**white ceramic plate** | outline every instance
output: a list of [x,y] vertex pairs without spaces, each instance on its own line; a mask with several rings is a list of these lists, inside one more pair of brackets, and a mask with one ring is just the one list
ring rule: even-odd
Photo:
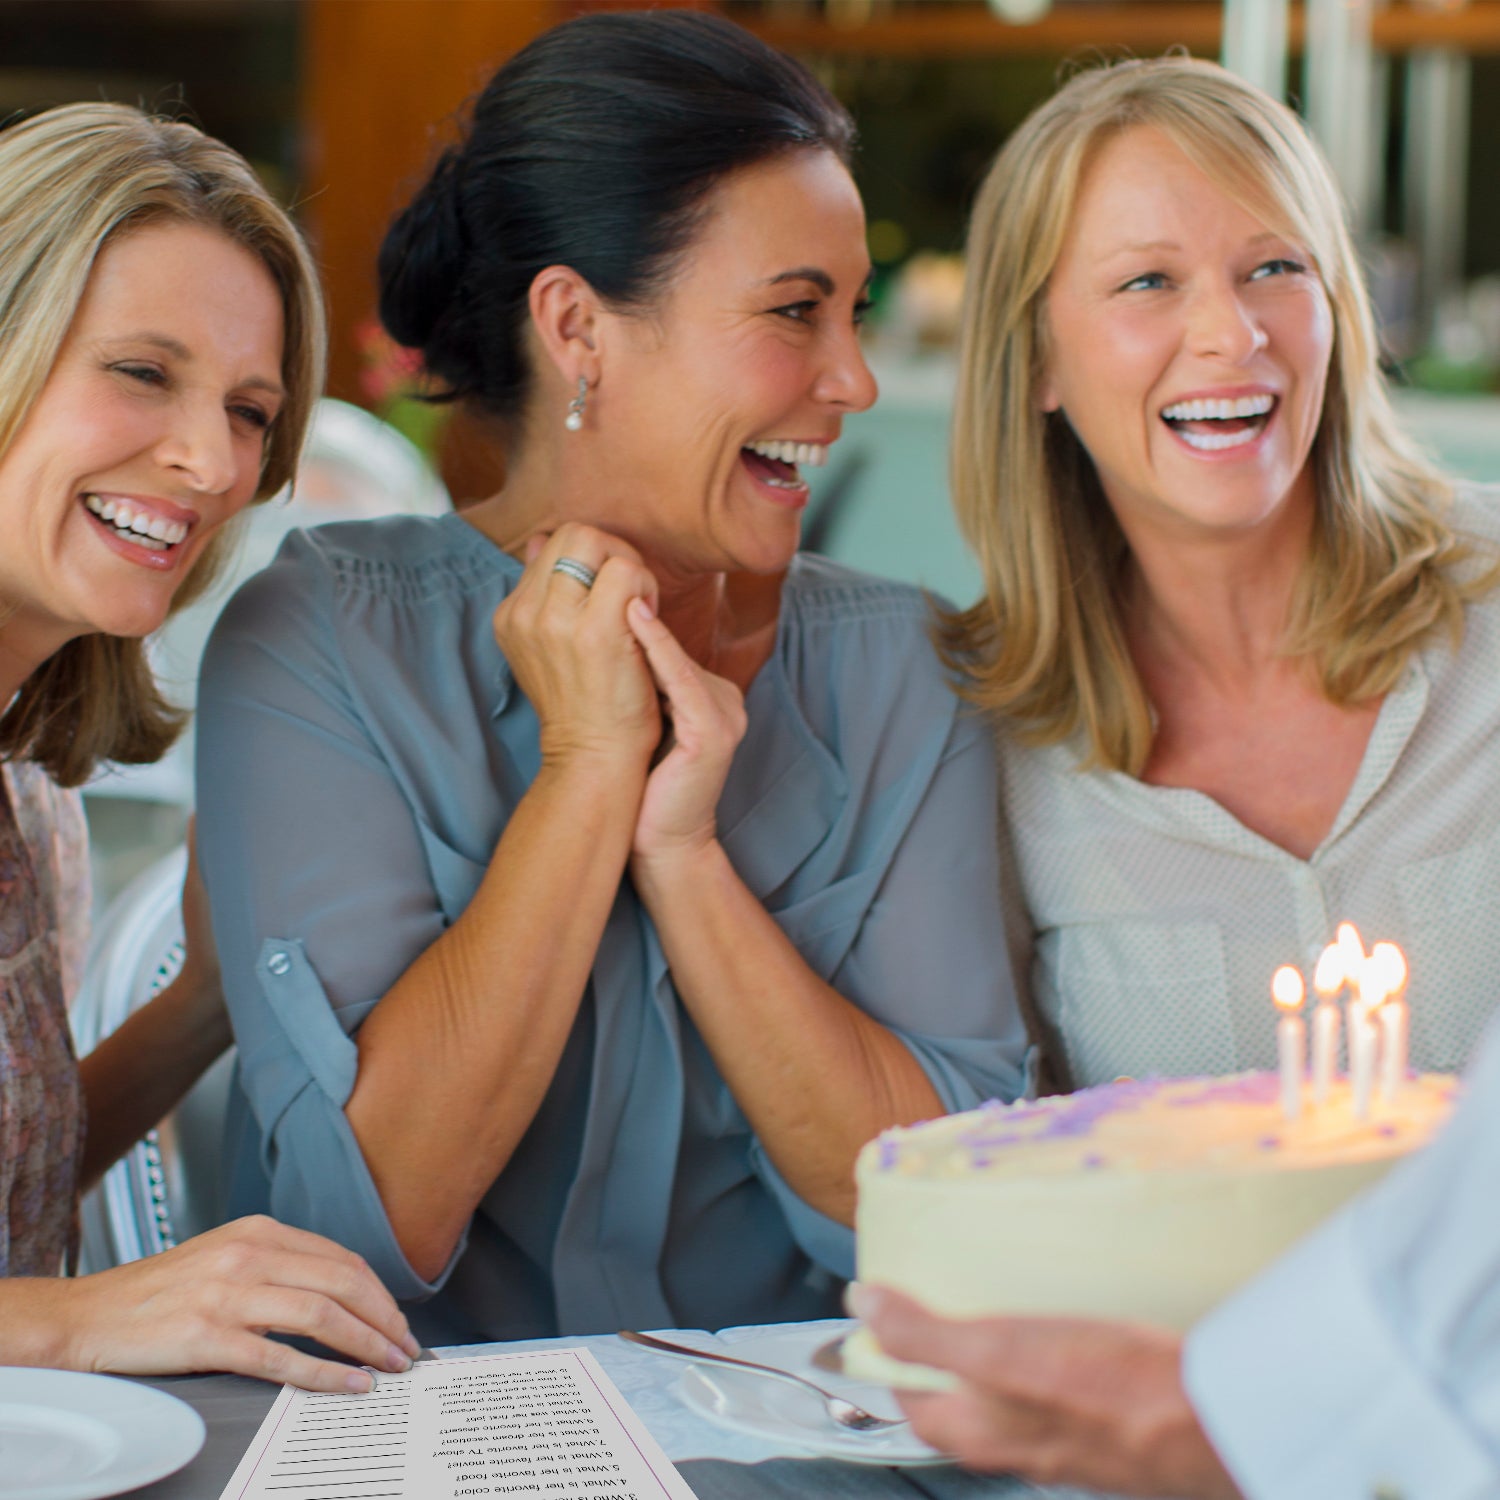
[[31,1368],[0,1368],[0,1497],[23,1497],[27,1500],[99,1500],[141,1487],[178,1470],[200,1450],[206,1433],[200,1416],[183,1402],[156,1389],[113,1377]]
[[[688,1366],[676,1385],[677,1394],[690,1409],[716,1424],[818,1455],[858,1463],[886,1466],[932,1465],[952,1462],[902,1427],[878,1434],[845,1432],[832,1421],[819,1398],[813,1393],[773,1379],[711,1363]],[[814,1369],[810,1357],[829,1338],[826,1324],[804,1330],[788,1329],[719,1346],[727,1354],[802,1375],[880,1416],[900,1417],[901,1413],[889,1389]]]

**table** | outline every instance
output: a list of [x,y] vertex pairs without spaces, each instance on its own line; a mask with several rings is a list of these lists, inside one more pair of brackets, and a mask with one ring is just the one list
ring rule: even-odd
[[[976,1476],[952,1467],[893,1469],[774,1454],[762,1441],[726,1433],[691,1415],[670,1394],[681,1367],[674,1361],[633,1349],[614,1337],[596,1336],[493,1347],[522,1348],[590,1347],[701,1500],[938,1500],[1088,1500],[1080,1491],[1038,1488],[1010,1478]],[[217,1500],[280,1388],[245,1376],[206,1375],[154,1378],[142,1382],[183,1399],[201,1414],[208,1430],[205,1445],[193,1462],[175,1475],[133,1493],[132,1500]],[[715,1456],[681,1457],[688,1452]]]

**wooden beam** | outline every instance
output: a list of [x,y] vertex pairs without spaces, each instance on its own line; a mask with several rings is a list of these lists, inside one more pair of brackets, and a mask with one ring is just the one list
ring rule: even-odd
[[[1222,11],[1212,0],[1162,0],[1158,3],[1060,3],[1034,24],[1010,25],[978,5],[934,2],[910,10],[879,14],[857,26],[836,25],[818,16],[788,16],[741,19],[746,28],[775,47],[797,53],[937,59],[1003,55],[1062,56],[1094,48],[1154,54],[1179,45],[1198,55],[1217,56],[1221,45]],[[1392,54],[1439,46],[1475,54],[1500,54],[1500,0],[1473,0],[1470,4],[1434,7],[1397,0],[1374,14],[1375,49]],[[1306,21],[1299,5],[1290,16],[1290,46],[1301,48]]]
[[443,143],[452,138],[454,116],[506,57],[568,13],[559,0],[449,0],[310,0],[305,7],[303,217],[323,269],[331,310],[330,394],[360,402],[355,331],[376,310],[375,257],[389,221],[410,196]]
[[1217,52],[1221,30],[1221,9],[1209,0],[1165,0],[1161,3],[1125,4],[1057,4],[1035,23],[1015,25],[1002,21],[983,6],[934,2],[907,10],[878,14],[858,26],[838,25],[816,16],[734,17],[767,43],[789,52],[922,58],[959,58],[988,55],[1064,54],[1086,47],[1126,46],[1147,53],[1180,44],[1200,53]]

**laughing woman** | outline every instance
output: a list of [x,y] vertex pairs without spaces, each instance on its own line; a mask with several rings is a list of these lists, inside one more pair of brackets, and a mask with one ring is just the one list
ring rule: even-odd
[[248,1105],[234,1189],[239,1202],[344,1239],[403,1297],[429,1297],[426,1341],[807,1318],[833,1314],[851,1264],[852,1162],[879,1129],[1019,1090],[1023,1041],[999,952],[996,858],[982,836],[996,804],[992,758],[982,725],[957,708],[927,636],[920,594],[796,554],[807,464],[821,463],[846,418],[875,399],[857,331],[869,269],[846,115],[802,68],[711,16],[669,12],[585,17],[545,35],[504,67],[479,98],[471,128],[391,231],[382,254],[382,312],[391,333],[505,434],[508,475],[502,491],[458,516],[334,527],[299,538],[232,603],[209,650],[200,702],[200,797],[204,858]]
[[79,970],[88,892],[87,852],[77,787],[101,760],[152,761],[171,744],[181,720],[155,690],[140,639],[204,584],[226,528],[243,509],[290,479],[322,372],[322,311],[315,275],[295,229],[236,154],[192,128],[108,104],[56,109],[0,134],[0,678],[0,1124],[0,1363],[138,1372],[228,1369],[332,1390],[369,1389],[370,1375],[266,1339],[268,1328],[310,1335],[380,1368],[405,1368],[415,1348],[391,1299],[354,1255],[316,1236],[261,1220],[231,1224],[156,1257],[80,1279],[62,1277],[75,1240],[77,1195],[167,1111],[229,1041],[201,893],[192,877],[184,901],[189,953],[180,978],[78,1064],[69,1037],[65,999]]
[[1500,992],[1500,618],[1494,583],[1500,520],[1495,494],[1453,485],[1402,434],[1378,367],[1375,326],[1332,176],[1294,114],[1213,63],[1165,58],[1081,73],[1024,124],[996,160],[974,211],[954,459],[956,506],[987,577],[987,598],[947,624],[951,658],[1000,725],[1005,831],[1026,916],[1009,924],[1055,1064],[1079,1086],[1134,1073],[1220,1073],[1275,1064],[1267,985],[1278,964],[1312,965],[1342,919],[1406,948],[1413,978],[1413,1060],[1423,1068],[1461,1068]]

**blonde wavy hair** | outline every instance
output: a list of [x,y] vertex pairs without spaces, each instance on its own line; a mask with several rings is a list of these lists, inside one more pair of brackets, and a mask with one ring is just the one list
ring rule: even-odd
[[1025,743],[1047,744],[1086,734],[1089,764],[1140,774],[1154,739],[1151,708],[1126,642],[1120,605],[1128,550],[1090,460],[1062,414],[1043,412],[1037,398],[1047,353],[1046,295],[1084,174],[1103,144],[1126,129],[1147,125],[1171,139],[1192,163],[1264,224],[1308,250],[1332,306],[1334,341],[1322,417],[1312,451],[1318,499],[1312,539],[1287,622],[1285,650],[1313,662],[1330,701],[1353,705],[1393,687],[1412,652],[1438,632],[1459,638],[1463,602],[1493,585],[1495,570],[1465,567],[1474,550],[1449,526],[1452,485],[1416,451],[1397,425],[1377,361],[1377,339],[1369,301],[1332,175],[1294,113],[1215,64],[1179,56],[1119,63],[1079,73],[1026,120],[998,155],[977,197],[968,238],[968,268],[951,457],[952,489],[960,526],[981,565],[987,595],[970,609],[940,616],[938,642],[966,697],[994,713]]
[[[238,154],[186,123],[154,118],[126,105],[91,103],[58,107],[0,132],[0,456],[20,431],[50,374],[98,256],[107,243],[146,225],[177,222],[214,228],[261,260],[280,291],[285,320],[282,376],[287,398],[268,437],[256,500],[266,499],[291,481],[324,372],[325,318],[316,270],[295,227]],[[72,640],[33,672],[0,719],[0,759],[35,759],[62,785],[78,785],[105,759],[136,763],[158,759],[179,733],[185,717],[162,696],[150,673],[142,641],[95,634]],[[227,528],[210,544],[174,597],[174,610],[204,592],[231,540]],[[0,598],[0,629],[10,606]]]

